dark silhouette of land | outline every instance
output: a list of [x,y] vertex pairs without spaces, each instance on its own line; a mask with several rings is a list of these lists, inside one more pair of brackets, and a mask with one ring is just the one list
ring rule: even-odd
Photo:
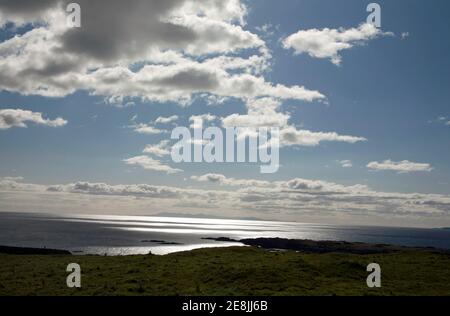
[[202,238],[208,240],[213,240],[223,242],[234,242],[241,243],[245,245],[258,247],[266,249],[291,250],[302,252],[317,253],[333,253],[366,254],[378,254],[389,253],[407,250],[410,251],[414,250],[418,251],[423,250],[432,250],[450,253],[450,250],[444,250],[432,248],[407,247],[384,244],[373,244],[358,242],[332,241],[319,241],[294,239],[274,238],[267,238],[245,239],[238,240],[225,237],[219,237],[217,238]]
[[20,247],[0,246],[0,253],[6,254],[21,255],[71,255],[71,252],[70,252],[66,250],[50,249],[46,248],[34,248]]

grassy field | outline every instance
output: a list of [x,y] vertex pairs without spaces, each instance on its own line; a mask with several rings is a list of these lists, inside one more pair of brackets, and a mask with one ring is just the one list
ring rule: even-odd
[[[55,255],[0,255],[0,295],[450,295],[450,255],[428,251],[404,251],[386,254],[364,255],[329,253],[325,254],[299,253],[292,251],[276,252],[250,247],[202,249],[163,256],[148,255],[116,257]],[[71,289],[66,287],[66,265],[73,262],[80,264],[82,271],[82,289]],[[382,266],[382,287],[377,289],[369,289],[366,285],[366,266],[373,261]]]

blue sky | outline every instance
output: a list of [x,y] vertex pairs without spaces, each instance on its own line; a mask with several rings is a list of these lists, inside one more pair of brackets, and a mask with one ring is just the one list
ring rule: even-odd
[[[17,209],[35,211],[21,195],[11,193],[11,180],[17,183],[14,190],[29,183],[37,191],[52,185],[64,187],[61,193],[47,198],[62,197],[63,192],[72,199],[93,193],[66,188],[80,181],[92,184],[103,183],[111,186],[145,184],[183,189],[233,191],[237,187],[214,181],[198,181],[191,177],[206,175],[221,175],[228,179],[253,179],[271,182],[273,186],[294,189],[289,180],[323,181],[322,188],[335,183],[348,189],[356,185],[368,186],[371,200],[380,193],[398,193],[401,198],[407,200],[407,194],[421,194],[416,204],[420,206],[416,213],[404,210],[415,206],[380,202],[369,214],[362,214],[356,206],[353,214],[347,213],[345,204],[319,207],[308,202],[298,207],[297,200],[283,211],[278,204],[269,203],[251,210],[245,205],[236,206],[243,196],[238,197],[222,210],[223,216],[251,216],[329,222],[352,221],[367,224],[407,223],[416,226],[434,226],[445,221],[449,223],[450,167],[450,124],[449,101],[450,97],[449,24],[446,14],[450,8],[448,1],[434,1],[432,5],[422,1],[377,1],[381,6],[381,31],[394,33],[363,40],[338,53],[342,58],[340,65],[333,64],[329,58],[318,58],[306,53],[294,54],[294,48],[285,48],[282,41],[300,31],[329,28],[343,31],[357,28],[367,20],[366,1],[289,0],[284,2],[264,0],[239,3],[246,6],[245,23],[223,21],[256,35],[270,52],[270,67],[257,76],[273,84],[281,84],[287,87],[302,86],[325,96],[322,100],[281,99],[277,113],[289,113],[289,126],[313,132],[331,132],[368,139],[362,142],[324,141],[315,146],[292,145],[282,147],[280,153],[281,168],[276,174],[260,175],[258,164],[238,164],[172,163],[169,157],[152,157],[184,172],[172,174],[125,164],[125,159],[141,155],[145,147],[169,138],[173,125],[158,125],[153,122],[159,117],[177,116],[176,125],[189,126],[190,116],[209,113],[217,117],[215,124],[220,126],[220,119],[236,113],[246,115],[248,100],[231,97],[221,104],[210,104],[196,93],[187,105],[174,100],[159,102],[150,98],[126,96],[121,105],[104,102],[110,96],[103,92],[93,93],[74,85],[74,90],[55,97],[43,95],[38,91],[25,91],[22,85],[15,86],[0,83],[0,109],[19,109],[32,111],[52,120],[60,117],[68,122],[64,126],[54,127],[28,122],[26,129],[16,126],[0,130],[0,177],[4,177],[4,195],[9,202],[0,205],[2,211],[12,211],[9,205],[23,205]],[[8,21],[0,31],[0,40],[4,46],[16,35],[23,38],[30,30],[46,27],[36,22],[61,4],[56,0],[35,17],[6,7],[0,17],[0,22]],[[261,46],[256,45],[243,49],[236,48],[231,52],[216,51],[189,57],[198,62],[220,56],[240,57],[245,59],[254,54],[261,56]],[[374,170],[366,166],[372,162],[382,163],[388,160],[416,164],[428,164],[427,170]],[[150,135],[136,133],[132,126],[138,122],[169,130],[169,133]],[[199,210],[170,205],[162,207],[166,211],[193,213],[208,213],[208,204]],[[39,199],[43,203],[34,208],[41,210],[64,208]],[[24,81],[33,80],[22,74],[2,74]],[[144,206],[136,208],[128,200],[130,212],[143,213]],[[301,191],[307,201],[317,193]],[[350,160],[352,167],[344,168],[340,162]],[[82,23],[84,10],[89,10],[81,1]],[[144,36],[135,39],[141,42],[148,40]],[[55,54],[54,65],[62,55]],[[38,53],[34,64],[40,65]],[[64,75],[78,71],[69,69]],[[239,186],[239,190],[254,190]],[[129,69],[133,69],[132,62],[128,62]]]

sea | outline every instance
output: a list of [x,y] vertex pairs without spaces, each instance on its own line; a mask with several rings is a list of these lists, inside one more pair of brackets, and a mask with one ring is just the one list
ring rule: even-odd
[[240,243],[215,241],[210,238],[226,237],[238,240],[247,238],[274,237],[296,239],[327,240],[384,244],[450,249],[450,229],[399,228],[395,227],[347,226],[291,222],[208,218],[199,218],[156,216],[89,215],[64,215],[6,212],[0,212],[0,245],[8,246],[59,249],[69,250],[74,254],[115,255],[153,254],[160,255],[199,248],[214,247],[244,246]]

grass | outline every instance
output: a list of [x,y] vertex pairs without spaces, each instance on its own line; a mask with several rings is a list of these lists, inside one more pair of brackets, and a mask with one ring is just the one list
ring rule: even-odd
[[[404,251],[386,254],[364,255],[329,253],[325,254],[299,253],[293,251],[275,252],[249,247],[203,249],[160,256],[149,255],[115,257],[93,256],[45,255],[0,255],[0,295],[201,295],[263,295],[450,295],[450,254],[427,251]],[[66,287],[66,266],[73,262],[80,264],[82,272],[82,286],[79,290]],[[380,264],[382,271],[382,288],[371,289],[366,286],[366,266],[373,262]]]

